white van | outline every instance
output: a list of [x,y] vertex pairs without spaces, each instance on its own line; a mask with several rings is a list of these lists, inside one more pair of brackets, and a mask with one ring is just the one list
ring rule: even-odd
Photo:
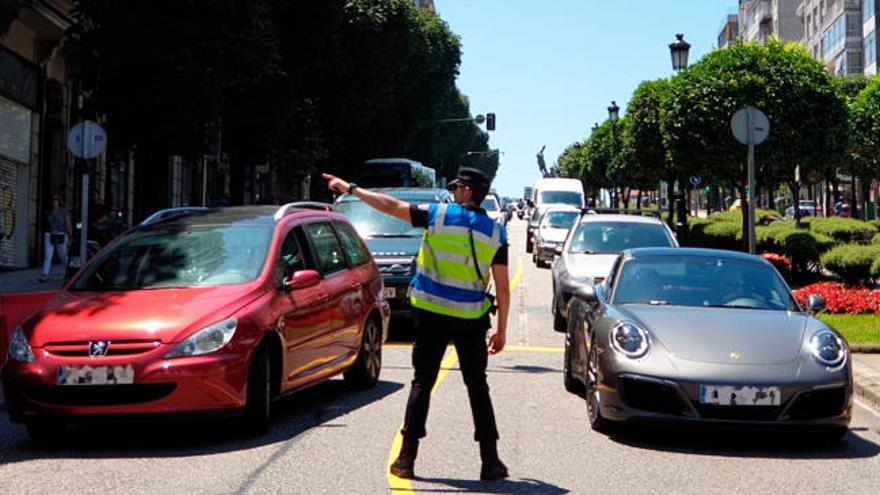
[[551,204],[573,206],[582,209],[585,205],[585,196],[582,183],[579,179],[565,178],[545,178],[536,181],[533,191],[533,201],[535,206],[538,207]]
[[526,253],[533,253],[533,235],[544,212],[549,206],[565,206],[579,208],[585,208],[585,196],[582,183],[579,179],[563,178],[543,178],[535,182],[532,199],[534,206],[533,214],[527,226]]

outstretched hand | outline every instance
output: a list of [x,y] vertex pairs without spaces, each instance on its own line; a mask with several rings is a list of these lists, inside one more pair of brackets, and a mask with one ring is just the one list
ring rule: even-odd
[[350,183],[346,181],[331,174],[323,173],[322,176],[324,179],[328,181],[328,188],[333,191],[340,194],[349,192]]

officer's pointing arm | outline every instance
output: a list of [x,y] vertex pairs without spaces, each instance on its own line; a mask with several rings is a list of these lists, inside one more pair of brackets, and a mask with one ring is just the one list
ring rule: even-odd
[[[379,193],[358,187],[351,193],[370,206],[386,214],[398,218],[407,222],[411,222],[409,203],[400,200],[391,196]],[[328,181],[328,187],[332,190],[338,193],[348,193],[350,188],[350,183],[333,175],[324,173],[322,177]]]

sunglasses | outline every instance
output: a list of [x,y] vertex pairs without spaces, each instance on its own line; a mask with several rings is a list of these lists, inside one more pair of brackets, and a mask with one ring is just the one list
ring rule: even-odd
[[451,192],[457,190],[455,189],[461,188],[468,187],[467,185],[458,183],[453,183],[455,184],[450,184],[447,186],[447,190]]

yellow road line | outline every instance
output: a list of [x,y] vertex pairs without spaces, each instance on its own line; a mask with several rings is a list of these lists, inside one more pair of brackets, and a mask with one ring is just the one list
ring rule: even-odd
[[[434,386],[431,391],[432,398],[442,382],[448,374],[451,368],[457,364],[457,354],[454,347],[450,347],[447,355],[441,363],[437,379]],[[414,493],[411,481],[394,476],[390,471],[386,471],[386,476],[391,490],[396,493]],[[390,467],[396,458],[402,444],[402,436],[400,432],[403,425],[402,423],[395,436],[388,458],[387,466]]]
[[510,289],[511,291],[516,288],[516,286],[521,282],[524,271],[523,268],[523,262],[522,257],[519,257],[518,260],[517,268],[514,275],[511,280],[510,285]]

